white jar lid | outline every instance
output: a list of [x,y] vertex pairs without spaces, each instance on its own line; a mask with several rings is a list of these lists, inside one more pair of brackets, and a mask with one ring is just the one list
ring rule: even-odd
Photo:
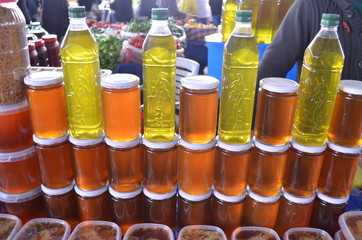
[[347,203],[347,202],[349,199],[349,195],[345,196],[347,197],[341,198],[333,198],[321,193],[321,192],[317,191],[319,190],[317,188],[316,193],[317,197],[325,202],[332,204],[338,205],[341,204]]
[[196,75],[192,76],[188,76],[183,78],[181,78],[181,86],[189,89],[196,90],[209,90],[213,89],[218,88],[219,84],[219,80],[213,77],[205,75]]
[[227,144],[221,141],[218,136],[216,138],[218,147],[219,147],[225,150],[235,152],[239,152],[248,150],[252,147],[252,143],[251,142],[244,144]]
[[21,203],[25,202],[30,201],[42,195],[41,187],[39,186],[27,192],[16,194],[5,193],[0,191],[0,200],[1,202],[10,203]]
[[179,137],[176,133],[175,136],[173,140],[169,142],[154,142],[148,141],[143,135],[142,140],[142,142],[146,147],[154,149],[165,149],[173,147],[178,143]]
[[216,142],[216,141],[214,138],[211,142],[204,144],[195,144],[189,143],[180,138],[180,145],[188,149],[193,150],[204,150],[209,149],[215,146]]
[[318,147],[314,147],[306,146],[299,144],[292,139],[290,141],[293,148],[298,150],[302,152],[309,153],[321,153],[325,151],[327,146],[325,143],[323,146]]
[[275,202],[279,200],[282,194],[281,193],[280,191],[277,195],[276,195],[272,197],[264,197],[257,194],[251,191],[249,187],[247,189],[249,197],[250,197],[255,200],[259,202],[266,203],[271,203]]
[[53,85],[59,83],[63,81],[63,73],[58,71],[39,71],[41,72],[36,72],[32,73],[24,78],[24,82],[26,85],[37,86],[46,86]]
[[110,185],[109,188],[109,192],[111,195],[112,196],[118,199],[129,199],[133,198],[137,196],[141,193],[142,193],[143,188],[141,185],[137,190],[130,192],[121,192],[114,190]]
[[271,77],[269,78],[265,78],[260,81],[260,84],[259,84],[261,88],[271,92],[280,93],[292,93],[297,92],[299,88],[299,84],[296,82],[295,81],[284,78],[275,78]]
[[25,100],[21,102],[16,104],[0,106],[0,116],[15,114],[21,112],[25,112],[23,111],[29,110],[29,106],[27,100]]
[[339,88],[344,92],[355,95],[362,95],[362,82],[357,80],[342,80],[341,79]]
[[353,148],[349,148],[340,146],[332,143],[328,141],[327,144],[328,147],[333,150],[337,152],[348,154],[361,154],[361,148],[362,150],[361,146]]
[[220,200],[224,201],[225,202],[234,203],[242,201],[247,195],[247,191],[243,191],[245,192],[240,195],[236,196],[229,196],[222,194],[219,192],[215,190],[214,189],[214,193],[213,191],[214,196]]
[[95,139],[77,139],[71,136],[69,136],[69,140],[73,145],[82,146],[89,146],[94,145],[100,143],[104,141],[104,135],[101,136]]
[[174,190],[168,193],[162,194],[158,194],[151,192],[145,188],[143,188],[143,192],[145,196],[153,200],[165,200],[170,198],[174,196],[177,192],[177,188],[175,186]]
[[113,141],[106,137],[105,138],[105,143],[109,146],[115,148],[127,148],[135,146],[139,144],[140,144],[142,136],[140,133],[139,135],[135,140],[127,142],[119,142]]
[[179,188],[178,194],[183,198],[189,201],[194,201],[194,202],[198,201],[202,201],[209,198],[212,194],[213,193],[213,189],[211,188],[206,194],[200,195],[192,195],[187,193],[180,189]]
[[140,81],[139,77],[135,75],[131,74],[122,73],[118,73],[116,74],[112,74],[106,77],[101,79],[101,86],[106,88],[115,89],[124,89],[131,88],[138,85]]
[[287,151],[289,148],[289,143],[287,143],[284,145],[279,146],[275,146],[264,144],[258,141],[254,135],[253,141],[254,145],[254,146],[264,151],[274,153],[278,153]]
[[84,197],[95,197],[100,195],[106,192],[107,191],[109,186],[107,181],[107,185],[101,188],[96,190],[87,191],[81,190],[76,184],[74,187],[75,191],[79,196]]
[[58,189],[53,189],[45,187],[42,183],[41,188],[44,193],[45,194],[51,196],[57,196],[66,194],[73,190],[74,188],[75,183],[73,181],[70,185],[64,188]]
[[67,133],[67,134],[61,137],[52,139],[46,139],[37,137],[34,133],[33,136],[33,140],[36,144],[48,146],[51,145],[59,144],[64,142],[68,140],[69,136],[69,133]]
[[294,203],[301,204],[308,204],[314,201],[315,197],[315,193],[313,193],[310,197],[306,197],[304,198],[295,196],[288,193],[283,189],[282,188],[282,193],[284,197],[285,198],[289,201]]
[[34,156],[36,156],[36,150],[34,146],[31,147],[17,152],[4,153],[0,153],[0,162],[15,162],[25,160]]

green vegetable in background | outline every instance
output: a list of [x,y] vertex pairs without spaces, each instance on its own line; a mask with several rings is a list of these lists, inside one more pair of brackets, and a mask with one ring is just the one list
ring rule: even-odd
[[103,69],[108,69],[113,70],[117,67],[121,60],[120,59],[120,52],[122,48],[122,44],[123,40],[113,35],[99,35],[95,34],[95,37],[99,47],[100,67]]

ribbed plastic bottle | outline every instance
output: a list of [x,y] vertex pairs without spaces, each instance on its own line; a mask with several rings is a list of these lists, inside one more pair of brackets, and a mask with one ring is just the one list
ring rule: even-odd
[[225,42],[228,40],[234,28],[235,24],[235,20],[236,12],[238,8],[237,0],[225,0],[223,1],[222,14],[221,25],[222,41]]

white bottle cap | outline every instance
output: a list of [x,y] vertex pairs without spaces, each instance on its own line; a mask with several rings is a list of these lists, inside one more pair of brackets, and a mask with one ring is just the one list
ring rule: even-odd
[[75,183],[73,181],[70,185],[64,188],[58,189],[54,189],[48,188],[43,185],[41,185],[41,188],[44,194],[51,196],[57,196],[66,194],[73,190],[74,188]]
[[334,144],[328,141],[327,144],[328,147],[333,150],[337,152],[348,154],[361,154],[361,146],[353,148],[349,148],[340,146],[336,144]]
[[176,195],[177,191],[177,189],[175,186],[174,190],[168,193],[162,194],[158,194],[151,192],[145,188],[143,188],[143,192],[145,196],[153,200],[165,200],[170,198]]
[[54,145],[62,143],[66,141],[68,141],[69,135],[68,133],[63,136],[58,138],[50,139],[46,139],[37,137],[34,133],[33,136],[33,141],[37,144],[47,146]]
[[298,197],[288,193],[283,189],[282,188],[282,193],[284,197],[285,198],[289,201],[294,203],[301,204],[308,204],[314,201],[315,197],[315,196],[314,192],[310,197],[306,197],[304,198]]
[[110,185],[109,189],[110,195],[118,199],[129,199],[133,198],[137,196],[141,193],[142,193],[142,186],[140,186],[137,190],[130,192],[121,192],[114,190]]
[[219,80],[213,77],[205,75],[196,75],[194,76],[188,76],[181,79],[181,86],[192,90],[209,90],[217,88],[219,85]]
[[238,196],[229,196],[222,194],[219,192],[215,190],[214,189],[214,193],[213,191],[214,196],[220,200],[221,200],[225,202],[234,203],[239,202],[243,200],[244,200],[247,195],[247,191],[243,191],[245,192]]
[[32,73],[24,78],[24,82],[26,85],[37,86],[46,86],[53,85],[58,83],[63,82],[63,73],[58,71],[39,71],[41,72],[36,72]]
[[321,153],[325,151],[327,146],[325,143],[323,146],[318,147],[314,147],[306,146],[299,144],[292,139],[290,141],[293,148],[302,152],[309,153]]
[[100,143],[104,141],[104,135],[101,136],[95,139],[78,139],[74,138],[71,136],[69,136],[69,140],[73,145],[82,146],[91,146]]
[[115,89],[126,89],[131,88],[138,85],[140,81],[139,77],[135,75],[131,74],[122,73],[118,73],[116,74],[112,74],[106,77],[101,79],[101,86],[106,88]]
[[341,79],[339,88],[344,92],[355,95],[362,95],[362,82],[357,80],[342,80]]
[[189,201],[195,201],[193,202],[202,201],[209,198],[212,194],[213,190],[212,187],[206,194],[200,195],[192,195],[187,193],[180,189],[179,190],[178,194],[183,198]]
[[284,78],[275,78],[271,77],[269,78],[265,78],[260,81],[260,84],[259,84],[261,88],[271,92],[280,93],[292,93],[297,92],[299,88],[299,84],[296,82],[295,81]]

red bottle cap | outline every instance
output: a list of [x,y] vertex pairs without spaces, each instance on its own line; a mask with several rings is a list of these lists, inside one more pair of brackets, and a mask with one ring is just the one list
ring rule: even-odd
[[47,43],[48,42],[56,42],[57,40],[57,35],[53,34],[47,34],[49,35],[45,35],[41,38]]
[[[31,50],[35,50],[35,43],[33,42],[29,42],[28,45],[28,49]],[[0,0],[0,1],[1,1],[2,0]]]
[[36,40],[35,41],[35,46],[36,48],[41,46],[45,46],[45,44],[44,40],[40,39]]

